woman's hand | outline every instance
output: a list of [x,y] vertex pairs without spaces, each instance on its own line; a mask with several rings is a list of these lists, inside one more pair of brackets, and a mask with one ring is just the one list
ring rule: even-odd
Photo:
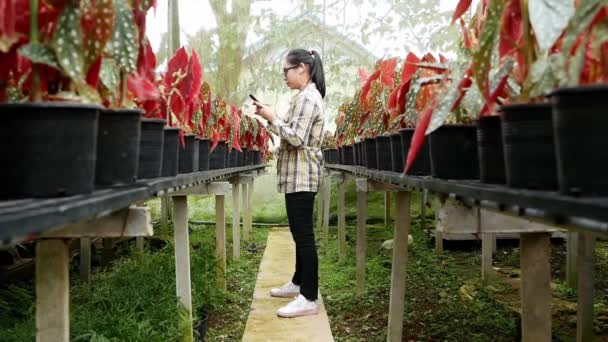
[[276,116],[276,114],[273,108],[268,105],[263,104],[254,101],[254,105],[256,106],[256,111],[255,113],[271,123],[275,120]]

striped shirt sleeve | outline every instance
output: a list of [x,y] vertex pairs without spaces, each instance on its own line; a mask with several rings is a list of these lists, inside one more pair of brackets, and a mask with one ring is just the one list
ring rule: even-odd
[[307,145],[309,138],[311,128],[314,121],[315,107],[315,102],[307,96],[301,96],[295,101],[293,112],[293,117],[289,125],[279,118],[276,118],[272,124],[273,128],[271,131],[277,134],[281,138],[285,140],[290,144],[296,147]]

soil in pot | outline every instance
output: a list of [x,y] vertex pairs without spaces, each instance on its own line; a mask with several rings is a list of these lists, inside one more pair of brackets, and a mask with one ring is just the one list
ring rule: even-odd
[[431,160],[431,172],[434,177],[445,179],[477,179],[479,176],[479,169],[476,130],[476,126],[462,125],[443,125],[429,135],[429,144]]
[[[429,137],[427,136],[421,148],[408,173],[408,175],[423,176],[427,176],[431,174],[430,148],[429,147]],[[412,138],[414,133],[415,128],[404,128],[399,131],[401,138],[402,150],[403,166],[404,168],[406,162],[410,147]]]
[[503,148],[501,128],[501,120],[499,116],[490,116],[480,118],[477,123],[477,136],[480,176],[480,181],[484,183],[505,184],[506,180]]
[[160,177],[161,173],[164,141],[164,133],[163,129],[165,124],[165,120],[142,118],[141,123],[140,148],[138,170],[138,179],[145,179]]
[[97,156],[95,176],[96,176],[96,185],[101,186],[109,186],[131,184],[135,182],[137,176],[139,160],[139,151],[141,128],[140,120],[142,111],[138,110],[120,109],[118,110],[106,109],[100,112],[97,145]]
[[556,155],[559,189],[562,194],[581,196],[608,196],[608,150],[606,142],[606,127],[608,127],[608,118],[605,114],[605,103],[608,96],[608,85],[602,84],[558,89],[552,94],[553,120],[556,148]]
[[180,141],[179,136],[180,128],[166,127],[164,130],[165,136],[164,134],[163,160],[163,164],[161,174],[164,177],[171,177],[177,175],[178,171],[179,163],[179,155]]
[[0,161],[3,168],[2,184],[0,184],[0,198],[51,197],[88,193],[94,190],[99,114],[101,107],[76,103],[53,103],[42,102],[38,103],[0,104],[0,110],[3,114],[4,120],[0,128],[0,146],[4,146],[4,151],[0,155]]
[[531,103],[501,106],[502,133],[507,185],[511,187],[544,190],[550,190],[557,189],[557,175],[551,105],[547,103]]

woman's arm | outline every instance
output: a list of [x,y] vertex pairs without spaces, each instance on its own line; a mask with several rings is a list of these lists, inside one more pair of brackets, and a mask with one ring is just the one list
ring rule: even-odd
[[296,147],[302,146],[308,143],[311,128],[314,121],[315,105],[313,100],[306,96],[302,96],[296,100],[295,106],[293,109],[291,124],[288,124],[275,115],[271,126],[268,127],[269,131],[277,135],[291,144]]

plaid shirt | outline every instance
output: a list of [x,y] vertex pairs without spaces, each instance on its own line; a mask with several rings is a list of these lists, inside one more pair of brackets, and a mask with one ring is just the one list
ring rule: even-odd
[[310,83],[291,99],[289,112],[282,118],[279,114],[268,130],[280,137],[281,141],[277,158],[278,192],[282,193],[305,192],[318,192],[319,183],[321,176],[323,159],[321,149],[323,139],[324,123],[324,105],[323,100],[314,83]]

